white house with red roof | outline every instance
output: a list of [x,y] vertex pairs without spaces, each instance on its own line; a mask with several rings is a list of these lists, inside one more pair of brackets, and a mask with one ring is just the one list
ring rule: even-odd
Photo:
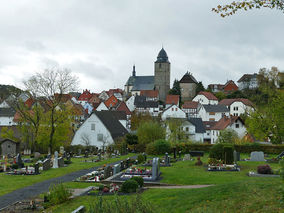
[[172,106],[171,104],[171,106],[167,108],[162,112],[161,119],[164,121],[169,118],[186,118],[186,113],[181,110],[178,106],[173,104]]
[[199,117],[202,118],[202,121],[219,121],[222,117],[226,116],[230,116],[229,111],[229,110],[226,106],[222,105],[211,105],[207,104],[209,105],[202,105],[199,111],[198,112]]
[[218,100],[216,96],[211,93],[211,92],[202,91],[200,92],[194,97],[192,101],[198,102],[203,105],[205,104],[207,105],[211,104],[209,105],[216,105],[218,104]]
[[212,144],[216,143],[217,140],[220,134],[220,131],[227,129],[231,129],[235,131],[238,135],[238,137],[243,138],[246,134],[247,131],[243,121],[240,117],[236,116],[233,116],[229,117],[225,116],[216,123],[211,129],[211,142]]
[[254,110],[253,104],[250,100],[242,98],[239,98],[235,99],[224,99],[219,102],[220,105],[224,105],[225,106],[229,109],[230,113],[230,115],[236,116],[240,116],[242,114],[249,113],[249,112]]
[[179,107],[179,95],[167,95],[166,98],[166,108],[167,108],[174,104],[175,105]]

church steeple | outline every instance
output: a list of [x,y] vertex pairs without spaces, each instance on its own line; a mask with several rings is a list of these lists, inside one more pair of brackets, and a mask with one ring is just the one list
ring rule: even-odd
[[136,76],[135,65],[134,63],[133,67],[132,76]]
[[162,63],[165,62],[170,62],[168,60],[168,56],[166,52],[163,47],[162,48],[159,53],[157,57],[157,61],[155,61],[160,63],[161,61]]

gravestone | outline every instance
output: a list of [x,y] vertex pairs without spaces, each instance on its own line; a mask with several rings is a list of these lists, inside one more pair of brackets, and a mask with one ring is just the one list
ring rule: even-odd
[[54,154],[53,164],[53,168],[58,168],[58,153],[56,150]]
[[48,154],[47,157],[49,159],[51,159],[52,155],[51,157],[51,154]]
[[234,162],[237,163],[235,162],[240,161],[240,152],[237,152],[235,149],[233,154],[234,156]]
[[263,152],[259,152],[255,151],[256,152],[251,152],[250,161],[265,161],[264,158],[264,153]]
[[39,174],[39,163],[36,163],[34,167],[34,173],[35,175]]
[[60,146],[60,152],[59,152],[62,156],[64,153],[64,147],[62,146]]
[[58,158],[58,167],[64,167],[64,159],[65,158],[62,157]]
[[165,165],[167,165],[168,167],[169,163],[169,157],[167,151],[165,154]]
[[31,155],[31,149],[24,149],[24,155]]
[[82,155],[81,154],[81,149],[78,149],[78,156]]
[[123,160],[122,162],[121,160],[120,165],[121,170],[124,170],[125,168],[125,164]]
[[185,154],[183,160],[184,161],[191,160],[191,158],[190,154]]
[[108,166],[104,168],[104,179],[106,179],[111,176],[112,169],[111,166]]
[[21,158],[21,154],[19,153],[18,152],[16,159],[16,163],[20,169],[21,168],[24,166],[23,162]]
[[67,161],[70,162],[71,162],[71,154],[69,152],[66,157]]
[[126,160],[126,168],[129,168],[130,164],[130,159],[128,157]]
[[39,159],[41,154],[38,152],[34,152],[34,157],[35,159]]
[[101,153],[99,151],[98,156],[99,161],[101,161]]
[[114,175],[120,172],[120,164],[115,164],[113,168],[113,175]]
[[88,158],[88,154],[89,154],[87,150],[86,149],[84,157],[87,158]]
[[51,160],[49,159],[45,159],[43,162],[43,171],[49,170],[51,167]]
[[159,176],[160,172],[160,163],[159,158],[153,158],[152,165],[152,180],[157,180]]

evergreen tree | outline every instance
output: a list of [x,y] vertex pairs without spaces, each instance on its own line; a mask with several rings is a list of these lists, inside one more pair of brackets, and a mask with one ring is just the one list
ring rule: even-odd
[[196,89],[196,94],[197,94],[201,91],[205,91],[205,89],[201,80],[200,82],[198,82]]
[[169,91],[169,94],[174,95],[181,95],[181,91],[179,81],[176,79],[175,79],[173,84],[173,88]]

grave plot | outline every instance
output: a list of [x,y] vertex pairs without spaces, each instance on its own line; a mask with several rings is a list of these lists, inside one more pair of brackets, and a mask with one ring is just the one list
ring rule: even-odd
[[128,169],[124,172],[120,173],[112,178],[109,179],[109,181],[125,181],[134,177],[140,177],[146,182],[158,182],[161,180],[160,163],[160,159],[158,158],[153,158],[152,163],[152,168],[151,170],[145,169],[140,169],[134,168]]
[[[163,159],[161,160],[160,161],[160,167],[167,167],[171,166],[171,160],[172,162],[170,155],[169,157],[168,153],[165,153],[165,155]],[[146,163],[142,164],[142,166],[151,167],[152,167],[153,163],[153,159],[151,159],[147,160],[147,156],[145,159]]]

